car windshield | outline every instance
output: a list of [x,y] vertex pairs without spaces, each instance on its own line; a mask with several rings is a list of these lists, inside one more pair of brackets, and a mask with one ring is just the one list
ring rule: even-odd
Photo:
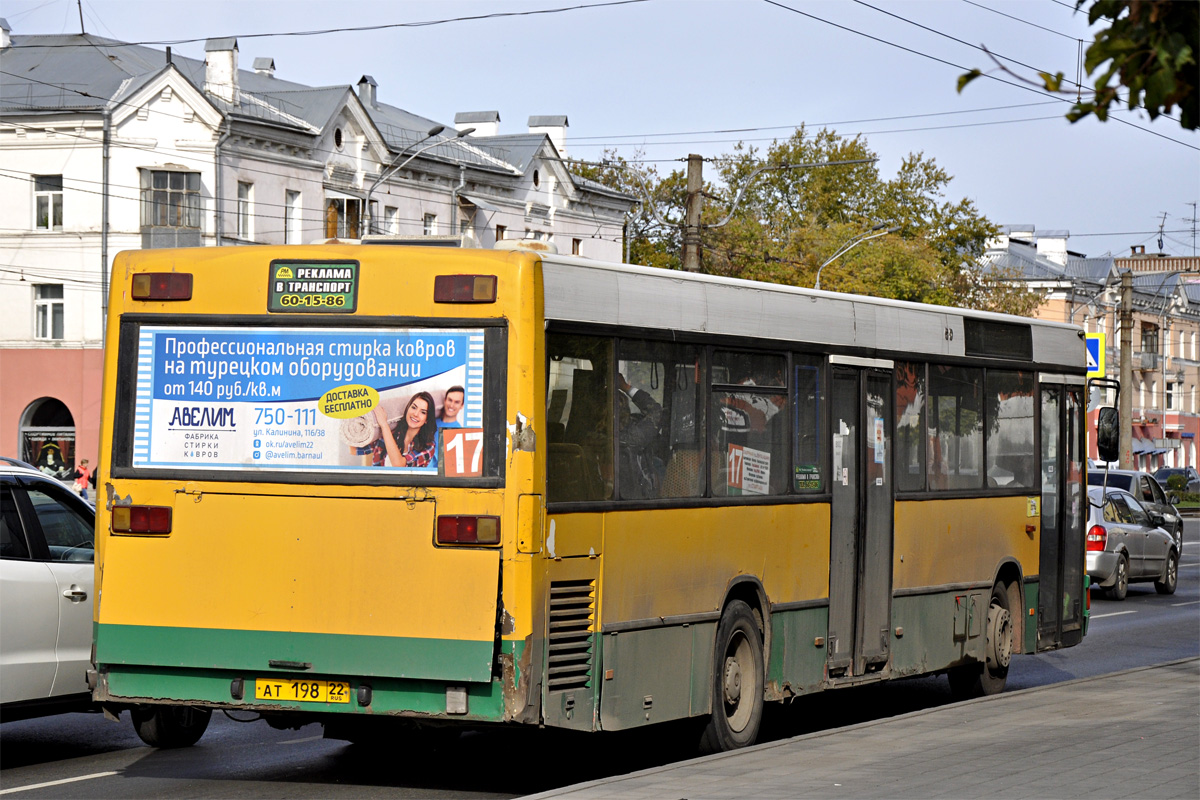
[[[1111,488],[1120,488],[1129,491],[1133,475],[1126,474],[1118,474],[1110,472],[1107,475],[1107,486]],[[1106,472],[1092,472],[1088,474],[1088,481],[1089,485],[1103,486],[1105,483]]]

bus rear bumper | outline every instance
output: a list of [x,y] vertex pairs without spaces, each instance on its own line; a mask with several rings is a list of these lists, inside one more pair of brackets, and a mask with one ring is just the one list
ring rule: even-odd
[[[508,721],[501,681],[495,678],[490,683],[452,683],[394,678],[275,674],[268,676],[228,670],[179,668],[173,669],[101,664],[97,670],[93,699],[103,705],[120,707],[144,704],[157,705],[192,705],[218,709],[257,712],[266,717],[294,718],[296,725],[334,715],[388,716],[457,722],[487,723]],[[345,701],[326,702],[261,699],[255,698],[255,680],[349,683]]]

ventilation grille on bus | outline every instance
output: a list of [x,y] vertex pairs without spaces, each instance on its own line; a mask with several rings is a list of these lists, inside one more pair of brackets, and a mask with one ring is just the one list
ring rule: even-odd
[[595,606],[594,581],[552,581],[550,590],[549,635],[548,690],[553,691],[585,688],[590,686]]

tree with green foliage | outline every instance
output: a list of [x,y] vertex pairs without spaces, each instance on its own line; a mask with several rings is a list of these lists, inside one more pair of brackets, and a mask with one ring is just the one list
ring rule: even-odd
[[[1033,313],[1041,298],[1012,282],[1013,274],[980,271],[975,265],[997,228],[980,213],[969,199],[947,200],[945,195],[951,176],[923,153],[908,155],[894,178],[881,177],[876,157],[862,137],[844,138],[825,128],[812,136],[802,126],[788,139],[772,143],[765,151],[739,143],[732,154],[715,159],[715,177],[705,181],[702,220],[702,268],[710,274],[813,287],[819,268],[847,244],[878,226],[897,230],[861,243],[830,262],[821,273],[821,288],[898,299],[1025,314]],[[602,166],[574,165],[575,172],[644,200],[630,218],[631,262],[679,270],[683,212],[686,199],[686,176],[683,168],[661,177],[655,168],[608,156]],[[859,162],[839,165],[796,167],[834,162]]]
[[[1107,21],[1107,26],[1098,30],[1084,57],[1084,68],[1089,76],[1095,76],[1093,91],[1087,99],[1080,98],[1066,115],[1072,123],[1093,114],[1100,120],[1107,120],[1112,105],[1124,103],[1129,109],[1144,108],[1152,120],[1179,107],[1181,127],[1193,131],[1200,123],[1200,4],[1195,0],[1076,0],[1076,9],[1088,6],[1089,25]],[[1039,84],[1054,93],[1066,93],[1063,73],[1038,72]],[[985,73],[975,68],[957,79],[959,93],[969,83]]]

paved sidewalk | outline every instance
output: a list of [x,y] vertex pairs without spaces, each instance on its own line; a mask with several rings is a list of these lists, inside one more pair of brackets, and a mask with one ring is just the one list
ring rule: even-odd
[[1188,798],[1200,797],[1200,659],[1188,660],[1014,692],[700,758],[531,796],[579,800],[659,798],[940,798]]

